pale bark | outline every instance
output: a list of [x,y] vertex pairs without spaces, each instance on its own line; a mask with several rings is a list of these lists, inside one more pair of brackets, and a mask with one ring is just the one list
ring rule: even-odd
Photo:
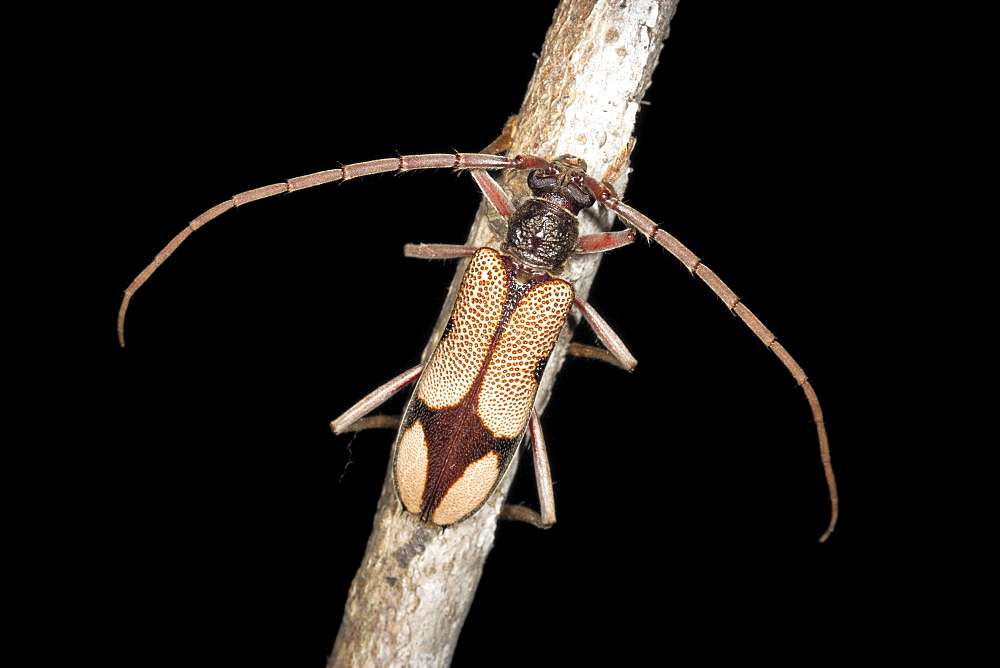
[[[492,547],[496,521],[514,473],[510,473],[499,491],[471,518],[446,530],[426,525],[402,511],[394,493],[391,476],[387,475],[364,559],[352,584],[339,633],[328,666],[381,666],[448,665],[476,591],[485,559]],[[567,153],[586,159],[591,174],[600,178],[630,139],[641,101],[650,82],[676,3],[668,0],[566,0],[558,6],[520,112],[517,131],[509,155],[521,153],[552,157]],[[563,275],[585,298],[600,260],[599,253],[574,258]],[[543,409],[573,331],[567,326],[550,361],[538,393],[536,408]],[[498,245],[487,219],[486,208],[482,206],[469,236],[469,245]],[[581,216],[583,234],[610,227],[613,218],[595,208]],[[451,301],[465,266],[462,262],[438,325],[430,340],[428,351],[436,344],[451,308]],[[511,174],[506,180],[516,202],[524,174]],[[628,174],[627,168],[614,185],[623,192]]]

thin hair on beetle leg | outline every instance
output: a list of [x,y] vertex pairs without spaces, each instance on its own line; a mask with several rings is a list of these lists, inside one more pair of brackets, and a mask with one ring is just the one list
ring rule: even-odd
[[348,467],[353,463],[353,453],[352,446],[358,433],[354,433],[346,446],[348,453],[348,458],[338,479],[338,484],[341,484],[347,474]]

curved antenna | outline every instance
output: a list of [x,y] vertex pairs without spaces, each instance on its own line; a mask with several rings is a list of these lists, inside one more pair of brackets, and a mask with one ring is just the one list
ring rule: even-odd
[[363,176],[389,172],[401,172],[425,169],[448,168],[453,170],[496,169],[519,168],[513,159],[491,154],[427,154],[404,156],[343,165],[340,169],[327,170],[290,179],[284,182],[270,185],[243,192],[208,210],[193,220],[163,248],[145,268],[138,274],[125,291],[118,315],[117,330],[120,345],[124,347],[124,326],[127,309],[134,294],[193,232],[230,209],[258,200],[315,186],[338,181],[345,181]]
[[778,358],[795,379],[805,394],[817,429],[821,459],[829,492],[831,507],[830,523],[818,541],[825,542],[835,529],[839,514],[839,500],[836,481],[832,466],[828,439],[821,407],[816,393],[803,369],[777,340],[773,333],[742,302],[732,289],[725,283],[690,250],[648,217],[618,200],[613,191],[603,183],[588,176],[583,178],[587,186],[604,206],[613,211],[628,225],[664,248],[682,263],[691,273],[699,278],[720,298],[730,311],[740,318],[747,326]]

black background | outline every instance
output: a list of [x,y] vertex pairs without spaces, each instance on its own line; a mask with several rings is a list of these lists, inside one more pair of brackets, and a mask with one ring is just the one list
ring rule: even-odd
[[[479,197],[470,179],[446,172],[380,176],[274,198],[225,214],[193,237],[132,300],[124,351],[116,345],[114,322],[122,291],[159,249],[193,217],[237,192],[346,163],[404,153],[474,151],[491,141],[519,105],[555,3],[533,1],[482,9],[471,3],[413,3],[405,8],[296,6],[293,11],[208,15],[196,10],[127,17],[134,28],[92,42],[80,71],[89,92],[74,101],[95,120],[79,130],[72,166],[91,186],[79,202],[79,245],[87,266],[59,297],[89,304],[66,331],[84,332],[83,367],[66,388],[67,404],[92,406],[72,431],[101,438],[58,459],[72,490],[59,519],[79,553],[70,577],[84,584],[80,598],[110,600],[109,634],[88,637],[88,648],[201,664],[322,665],[336,635],[348,586],[364,550],[393,437],[387,432],[333,438],[327,422],[376,386],[418,361],[454,270],[451,264],[404,259],[401,246],[410,242],[461,242]],[[810,374],[824,406],[843,500],[841,525],[827,545],[816,543],[828,519],[828,502],[806,400],[784,368],[708,289],[661,249],[640,243],[608,255],[589,298],[640,360],[632,375],[596,363],[568,362],[543,419],[555,476],[559,524],[549,532],[502,524],[455,658],[456,665],[697,656],[729,660],[755,654],[793,659],[886,638],[879,625],[919,598],[899,571],[895,548],[909,541],[915,502],[891,482],[898,418],[881,407],[880,374],[870,366],[865,324],[872,302],[872,266],[863,241],[841,227],[859,214],[875,215],[856,198],[867,184],[844,166],[858,160],[855,134],[868,92],[851,81],[850,41],[823,11],[794,3],[682,2],[639,119],[628,202],[663,224],[734,288]],[[536,505],[533,476],[522,468],[511,499]],[[576,340],[594,342],[583,327]]]

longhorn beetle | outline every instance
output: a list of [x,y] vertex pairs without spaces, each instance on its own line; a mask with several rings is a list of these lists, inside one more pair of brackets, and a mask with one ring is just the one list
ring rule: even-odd
[[[132,295],[192,232],[231,208],[277,194],[378,173],[441,168],[468,170],[492,206],[506,221],[505,236],[498,250],[454,245],[407,245],[405,255],[425,259],[471,257],[444,333],[427,363],[410,369],[372,392],[331,423],[334,433],[367,427],[365,416],[411,382],[418,382],[400,423],[392,458],[393,475],[398,498],[406,509],[428,523],[446,527],[474,514],[496,489],[526,431],[530,434],[542,513],[511,506],[505,514],[547,528],[555,522],[554,496],[540,423],[533,407],[539,379],[572,306],[576,306],[607,349],[607,353],[574,344],[574,353],[602,357],[630,371],[637,363],[622,342],[590,305],[575,296],[572,285],[558,277],[573,253],[602,252],[631,244],[637,232],[661,245],[708,285],[781,361],[804,390],[817,428],[821,456],[831,501],[831,518],[821,543],[834,531],[838,515],[838,499],[821,408],[815,392],[802,369],[766,327],[698,257],[644,214],[621,202],[611,185],[631,152],[631,142],[601,181],[589,175],[584,161],[568,154],[552,160],[530,155],[504,156],[514,124],[511,118],[503,136],[480,153],[411,155],[351,164],[241,193],[200,215],[164,247],[126,289],[118,317],[119,342],[124,347],[124,319]],[[580,236],[577,214],[599,202],[625,222],[626,230]],[[516,206],[485,170],[526,170],[530,196]]]

